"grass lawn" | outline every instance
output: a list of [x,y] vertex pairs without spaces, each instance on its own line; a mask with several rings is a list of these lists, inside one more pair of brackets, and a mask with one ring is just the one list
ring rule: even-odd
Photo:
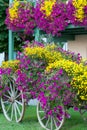
[[[0,114],[0,130],[43,130],[45,129],[41,128],[40,124],[38,122],[36,114],[36,107],[34,106],[28,106],[30,107],[26,107],[26,109],[24,117],[21,123],[9,122],[5,119],[5,116],[4,118],[2,111]],[[66,119],[63,126],[61,130],[87,130],[87,122],[83,121],[83,120],[80,115],[79,112],[75,112],[71,109],[68,111],[71,113],[71,117],[70,119]]]

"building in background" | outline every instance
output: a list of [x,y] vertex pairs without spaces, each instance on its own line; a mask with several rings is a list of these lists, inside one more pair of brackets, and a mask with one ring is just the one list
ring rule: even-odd
[[73,41],[68,41],[67,49],[68,49],[76,53],[80,53],[83,58],[87,58],[87,35],[86,34],[84,35],[77,35],[75,36],[75,40]]

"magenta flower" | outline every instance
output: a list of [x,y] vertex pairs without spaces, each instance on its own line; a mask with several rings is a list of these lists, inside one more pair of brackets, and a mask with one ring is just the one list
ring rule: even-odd
[[48,17],[46,17],[45,13],[40,10],[41,6],[42,5],[38,4],[37,5],[35,9],[35,17],[36,23],[38,27],[39,28],[44,31],[48,34],[51,34],[55,36],[56,34],[56,36],[60,36],[61,32],[61,31],[65,30],[66,26],[67,28],[68,22],[67,17],[66,4],[65,4],[61,2],[62,3],[57,3],[53,6],[53,10],[50,16]]
[[79,111],[79,108],[78,107],[74,107],[74,109],[75,111]]
[[6,15],[7,14],[6,18],[5,23],[7,26],[7,28],[13,31],[17,31],[16,32],[21,30],[25,33],[23,34],[29,35],[33,34],[34,28],[36,27],[34,15],[34,8],[29,2],[25,3],[27,2],[22,3],[24,2],[20,2],[20,4],[18,8],[18,15],[17,13],[18,17],[13,19],[13,21],[10,17],[9,10],[10,6],[6,11]]

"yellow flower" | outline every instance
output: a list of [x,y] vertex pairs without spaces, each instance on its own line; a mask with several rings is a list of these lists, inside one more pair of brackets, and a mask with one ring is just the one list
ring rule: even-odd
[[25,48],[24,52],[25,54],[26,55],[31,56],[33,58],[39,58],[44,60],[44,58],[47,64],[50,63],[52,63],[57,60],[62,59],[62,56],[60,52],[56,51],[55,52],[55,48],[58,46],[53,45],[49,45],[45,47],[36,47],[38,46],[33,47],[29,47]]
[[46,0],[42,3],[44,4],[41,4],[41,11],[45,11],[45,13],[47,17],[50,16],[54,5],[56,1],[57,0]]
[[75,14],[76,19],[77,19],[82,22],[83,18],[85,17],[84,12],[84,7],[87,6],[87,0],[73,0],[73,2],[72,2],[74,7],[75,7],[76,10],[74,16]]
[[[14,0],[12,4],[9,9],[9,11],[10,19],[13,20],[17,18],[18,18],[18,8],[21,7],[21,3],[20,5],[21,1],[22,0]],[[27,2],[27,0],[24,0],[24,2]]]
[[16,0],[15,0],[12,5],[9,9],[10,20],[11,19],[12,20],[16,18],[18,18],[18,7],[20,4],[20,2]]
[[16,71],[18,69],[20,61],[18,60],[12,60],[10,61],[6,61],[2,62],[2,64],[1,68],[10,68],[14,71]]

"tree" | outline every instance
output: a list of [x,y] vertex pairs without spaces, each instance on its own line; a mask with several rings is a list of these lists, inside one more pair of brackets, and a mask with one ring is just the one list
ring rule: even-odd
[[8,44],[8,31],[4,23],[5,18],[6,16],[6,12],[5,14],[6,9],[8,6],[8,1],[10,0],[1,0],[0,3],[0,53],[5,52],[7,52]]

